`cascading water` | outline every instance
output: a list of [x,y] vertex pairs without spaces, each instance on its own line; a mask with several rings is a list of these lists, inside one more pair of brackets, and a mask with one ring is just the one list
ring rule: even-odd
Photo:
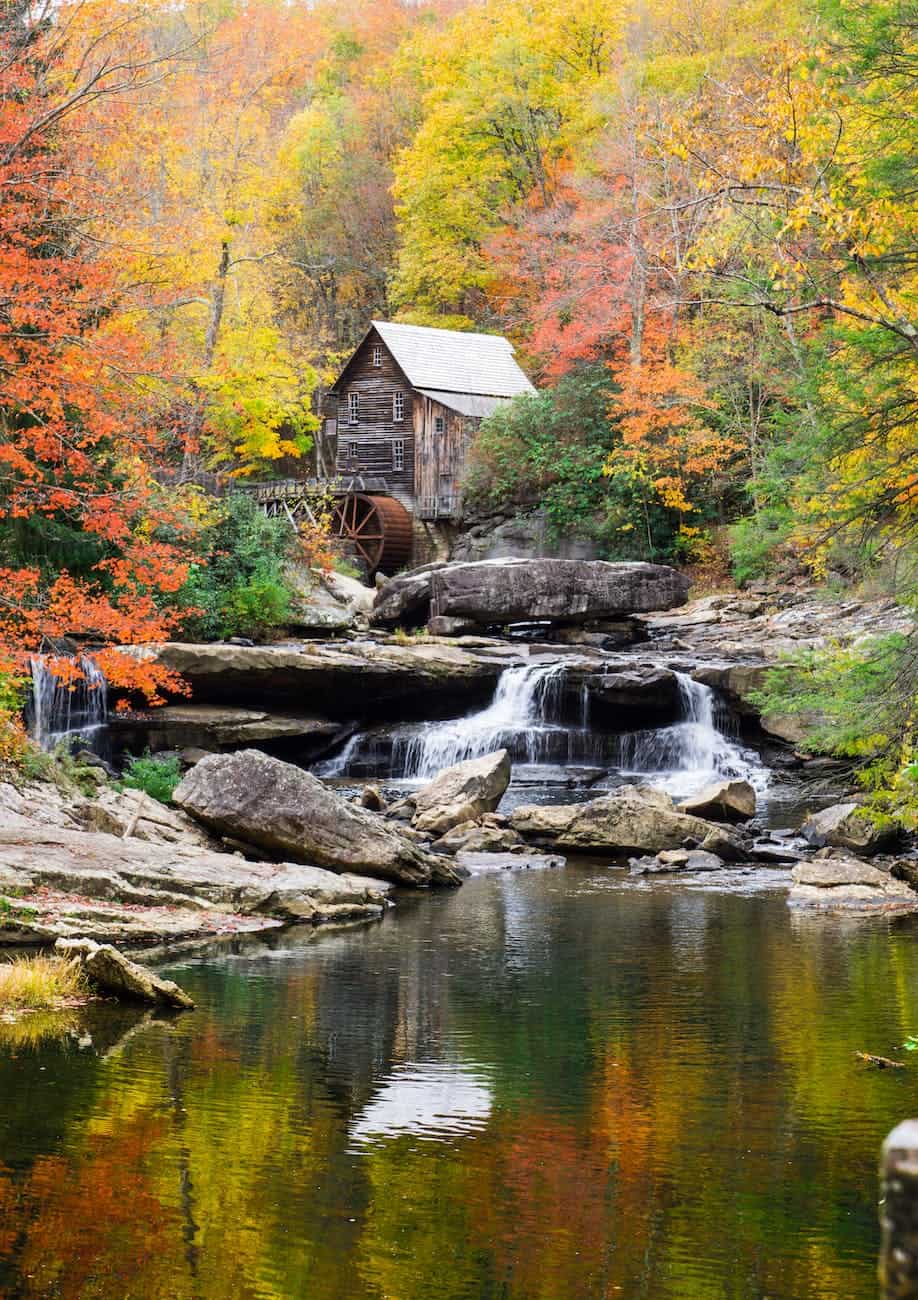
[[768,776],[755,754],[742,748],[733,735],[730,714],[712,689],[676,672],[682,718],[670,726],[622,734],[591,727],[589,686],[584,684],[577,695],[564,685],[567,665],[563,662],[522,664],[504,669],[490,705],[462,719],[366,731],[350,738],[339,754],[315,769],[323,777],[373,776],[424,782],[455,763],[506,747],[510,752],[516,777],[533,786],[554,770],[553,782],[566,767],[585,765],[605,769],[608,774],[596,790],[638,779],[664,789],[676,797],[689,796],[715,780],[738,777],[749,781],[763,793]]
[[107,683],[103,672],[91,656],[81,656],[73,662],[74,673],[55,673],[44,656],[33,656],[31,660],[32,689],[27,709],[27,717],[30,733],[41,749],[52,750],[59,741],[74,737],[89,740],[105,726],[108,718]]
[[632,733],[620,738],[618,764],[623,776],[639,775],[664,788],[673,796],[687,796],[713,781],[725,779],[741,779],[749,781],[760,793],[767,783],[767,773],[754,753],[743,749],[727,733],[731,720],[720,699],[711,688],[682,673],[676,674],[683,715],[682,720],[668,727]]
[[501,675],[492,702],[486,709],[465,718],[434,724],[409,740],[404,755],[405,776],[430,779],[444,768],[464,760],[481,756],[506,747],[527,763],[537,763],[546,757],[546,736],[559,729],[548,721],[558,710],[565,666],[556,664],[513,666]]

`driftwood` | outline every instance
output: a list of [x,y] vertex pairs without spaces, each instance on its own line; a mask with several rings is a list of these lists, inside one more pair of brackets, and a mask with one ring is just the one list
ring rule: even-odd
[[857,1058],[872,1066],[881,1069],[893,1068],[898,1069],[906,1068],[906,1063],[901,1061],[897,1061],[881,1056],[871,1054],[856,1050],[855,1054]]

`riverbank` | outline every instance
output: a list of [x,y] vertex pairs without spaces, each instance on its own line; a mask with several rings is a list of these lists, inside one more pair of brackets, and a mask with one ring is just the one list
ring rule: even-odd
[[[47,782],[0,785],[0,935],[5,943],[48,943],[60,936],[145,944],[267,929],[295,921],[372,920],[381,916],[391,884],[458,883],[465,871],[487,868],[475,855],[508,854],[602,852],[652,874],[722,869],[726,863],[780,865],[799,877],[788,881],[795,902],[820,907],[910,907],[914,872],[898,869],[896,858],[874,856],[890,846],[834,832],[808,842],[795,838],[806,815],[851,793],[843,772],[795,752],[785,724],[756,714],[752,698],[771,663],[833,639],[851,642],[905,626],[905,613],[887,601],[834,603],[787,591],[705,598],[671,610],[632,615],[630,648],[604,649],[590,620],[563,628],[565,641],[469,636],[448,639],[363,633],[348,640],[267,647],[166,645],[142,650],[191,682],[192,702],[111,726],[122,739],[148,724],[191,773],[203,777],[224,754],[226,780],[179,807],[166,807],[137,790],[113,790],[97,766],[93,795]],[[502,750],[509,748],[507,780],[488,802],[435,812],[398,804],[447,767]],[[696,803],[706,787],[733,781],[750,786],[752,834],[722,833],[716,797]],[[274,754],[230,762],[241,746],[256,743]],[[789,805],[770,802],[796,780],[799,788]],[[367,783],[382,783],[389,795],[364,790]],[[686,811],[711,819],[692,825]]]

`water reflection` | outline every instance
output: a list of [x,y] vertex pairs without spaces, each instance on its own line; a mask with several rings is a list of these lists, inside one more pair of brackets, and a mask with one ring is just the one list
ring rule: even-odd
[[358,1116],[350,1131],[352,1143],[358,1144],[402,1134],[410,1134],[430,1138],[442,1138],[464,1134],[482,1128],[491,1111],[492,1093],[484,1077],[457,1063],[424,1063],[398,1068],[384,1084],[380,1091]]
[[918,932],[912,917],[845,927],[790,915],[769,871],[764,892],[726,894],[657,883],[639,890],[603,868],[479,878],[449,895],[410,899],[376,926],[324,935],[290,931],[192,954],[171,968],[197,999],[198,1011],[167,1022],[94,1008],[93,1022],[62,1038],[0,1048],[0,1296],[118,1299],[309,1296],[309,1300],[578,1300],[582,1298],[838,1300],[874,1297],[876,1154],[884,1132],[918,1104],[913,1072],[866,1072],[853,1057],[857,1049],[888,1053],[918,1026]]

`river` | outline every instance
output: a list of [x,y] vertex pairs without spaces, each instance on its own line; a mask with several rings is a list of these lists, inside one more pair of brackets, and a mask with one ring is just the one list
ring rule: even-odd
[[479,878],[453,892],[406,896],[379,924],[335,931],[290,930],[175,956],[165,969],[198,1000],[198,1010],[167,1021],[104,1005],[75,1014],[64,1038],[0,1025],[0,1296],[117,1300],[301,1297],[311,1300],[727,1300],[852,1300],[876,1296],[877,1150],[886,1131],[916,1108],[914,1071],[874,1072],[854,1059],[858,1048],[887,1054],[918,1026],[918,931],[912,918],[855,920],[793,915],[785,904],[786,875],[770,871],[691,882],[642,882],[596,862]]

